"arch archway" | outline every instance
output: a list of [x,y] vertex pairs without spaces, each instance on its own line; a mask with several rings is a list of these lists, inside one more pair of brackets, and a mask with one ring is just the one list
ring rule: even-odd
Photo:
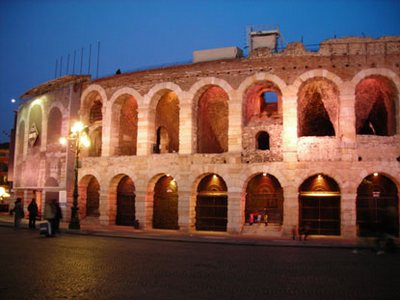
[[[155,151],[153,152],[160,153],[166,153],[179,152],[179,100],[177,95],[175,92],[168,90],[164,90],[160,92],[160,98],[156,106],[155,111],[155,118],[156,140]],[[163,134],[164,135],[160,136],[161,129]]]
[[249,182],[246,189],[245,218],[250,224],[261,221],[264,222],[265,218],[265,214],[267,216],[268,223],[282,224],[283,218],[283,190],[278,180],[273,175],[262,173],[253,177]]
[[202,179],[199,184],[197,189],[196,208],[196,222],[195,224],[196,230],[219,231],[227,231],[227,203],[228,205],[227,187],[225,181],[219,175],[213,174],[209,174]]
[[197,102],[197,112],[196,116],[197,120],[197,153],[222,153],[228,151],[228,142],[229,112],[228,103],[229,97],[225,90],[218,86],[214,85],[209,85],[202,89]]
[[136,100],[131,94],[121,94],[114,102],[112,108],[112,126],[111,130],[112,150],[112,155],[136,155],[137,149],[138,114],[138,105]]
[[86,190],[86,216],[91,216],[96,217],[100,216],[99,208],[100,204],[100,196],[99,192],[100,188],[100,185],[97,179],[93,176],[94,177],[91,177],[88,183]]
[[117,206],[116,221],[116,225],[134,226],[136,218],[135,213],[135,186],[132,180],[129,176],[124,176],[118,184],[117,189]]
[[54,107],[50,110],[49,114],[47,126],[47,145],[55,144],[58,145],[59,143],[59,139],[61,136],[62,118],[62,114],[59,108],[55,107]]
[[398,190],[394,182],[383,174],[373,173],[364,178],[358,187],[357,192],[357,198],[356,202],[358,234],[360,236],[377,236],[385,233],[399,237],[399,213]]
[[397,90],[393,82],[389,79],[383,76],[377,75],[373,75],[365,78],[358,83],[356,87],[356,101],[355,105],[356,117],[356,132],[360,135],[370,135],[391,136],[396,134],[396,111],[395,111],[398,94]]
[[341,223],[340,212],[340,190],[338,185],[335,180],[323,174],[319,174],[308,178],[302,184],[299,189],[299,225],[300,229],[305,229],[309,234],[328,235],[340,235],[340,227]]
[[170,176],[164,175],[157,182],[154,188],[154,195],[153,218],[153,228],[164,229],[179,229],[178,222],[178,191],[176,182],[174,178]]
[[338,88],[334,84],[334,83],[324,78],[318,77],[307,80],[301,85],[298,94],[298,136],[335,136],[338,124],[338,114],[339,92]]

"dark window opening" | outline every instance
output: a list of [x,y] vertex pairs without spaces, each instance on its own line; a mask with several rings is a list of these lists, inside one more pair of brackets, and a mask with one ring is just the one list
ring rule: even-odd
[[99,101],[95,101],[93,104],[93,105],[90,110],[89,123],[91,124],[97,121],[101,121],[102,119],[102,103]]
[[301,124],[301,132],[300,136],[335,136],[335,131],[328,114],[321,99],[321,95],[318,93],[314,93],[312,97],[309,100],[306,106],[303,111],[303,124]]
[[260,132],[259,132],[257,136],[257,149],[260,150],[269,150],[270,148],[270,138],[268,133],[264,131]]
[[368,117],[365,121],[363,126],[359,130],[356,134],[365,135],[373,135],[386,136],[388,135],[387,120],[387,113],[383,99],[379,98],[374,104],[372,109]]

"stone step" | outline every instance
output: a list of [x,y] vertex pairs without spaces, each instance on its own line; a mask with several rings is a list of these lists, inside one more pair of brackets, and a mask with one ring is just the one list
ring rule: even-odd
[[280,236],[282,233],[282,226],[279,224],[274,224],[272,223],[265,226],[265,224],[260,223],[262,224],[252,224],[254,225],[246,224],[244,225],[242,230],[242,234],[253,235],[276,236]]

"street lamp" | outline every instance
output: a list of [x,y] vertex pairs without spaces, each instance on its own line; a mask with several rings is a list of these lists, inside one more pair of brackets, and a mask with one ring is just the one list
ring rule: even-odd
[[74,123],[68,136],[69,137],[61,137],[59,141],[61,145],[66,145],[69,140],[73,142],[75,147],[74,177],[73,203],[71,209],[71,217],[69,225],[69,229],[80,229],[80,224],[78,210],[78,195],[79,197],[78,189],[78,174],[80,151],[81,149],[90,147],[90,140],[88,134],[88,127],[83,124],[84,123],[77,121],[79,122]]

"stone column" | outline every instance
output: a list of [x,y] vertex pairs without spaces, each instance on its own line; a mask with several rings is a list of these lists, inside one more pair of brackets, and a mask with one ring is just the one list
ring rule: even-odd
[[241,193],[239,192],[228,192],[228,217],[227,232],[233,234],[238,234],[241,232],[243,224],[243,217],[241,201]]
[[186,99],[189,97],[185,96],[182,100],[180,105],[179,122],[179,154],[192,154],[194,145],[193,141],[194,137],[193,136],[193,119],[192,121],[193,116],[191,99]]
[[356,122],[355,115],[355,99],[354,90],[352,87],[348,87],[350,84],[343,86],[343,94],[341,95],[340,102],[339,128],[340,128],[339,136],[341,136],[342,161],[353,161],[357,160],[357,153],[356,148],[357,144],[356,137],[356,130],[355,126]]
[[191,224],[191,218],[190,205],[191,195],[190,191],[183,191],[179,190],[178,193],[178,220],[179,230],[183,232],[189,232],[192,230],[193,224]]
[[297,97],[294,91],[290,90],[288,86],[288,91],[283,92],[282,100],[283,122],[282,146],[283,148],[283,157],[284,161],[291,162],[297,162],[297,141],[298,137],[297,132]]
[[151,228],[151,222],[148,217],[146,213],[146,191],[144,190],[136,190],[135,193],[135,216],[138,221],[139,219],[140,227],[140,228],[146,230],[150,228]]
[[[115,204],[113,209],[111,209],[111,203],[110,203],[108,198],[109,194],[109,190],[103,185],[102,185],[100,190],[99,191],[99,207],[100,215],[99,220],[100,224],[105,225],[111,225],[111,219],[112,211],[114,211],[114,224],[115,222],[116,209],[116,205]],[[113,196],[116,197],[116,195]]]
[[293,227],[298,227],[299,223],[299,200],[297,188],[293,186],[286,186],[283,190],[284,194],[283,213],[284,214],[283,219],[283,236],[291,236]]
[[149,134],[149,123],[150,111],[149,113],[148,108],[147,106],[145,107],[139,107],[138,110],[138,123],[137,144],[137,155],[140,156],[144,156],[150,154],[151,150],[151,145],[152,141],[150,141]]
[[236,93],[232,93],[232,97],[235,99],[230,99],[229,104],[229,119],[228,140],[228,152],[242,152],[242,108],[241,97]]
[[341,196],[341,237],[353,239],[357,237],[356,214],[356,203],[357,193],[342,193]]
[[[111,150],[111,131],[116,129],[112,127],[112,109],[110,105],[107,105],[107,106],[103,104],[103,111],[102,132],[102,151],[101,156],[108,156],[112,155]],[[119,145],[117,143],[115,146]]]

